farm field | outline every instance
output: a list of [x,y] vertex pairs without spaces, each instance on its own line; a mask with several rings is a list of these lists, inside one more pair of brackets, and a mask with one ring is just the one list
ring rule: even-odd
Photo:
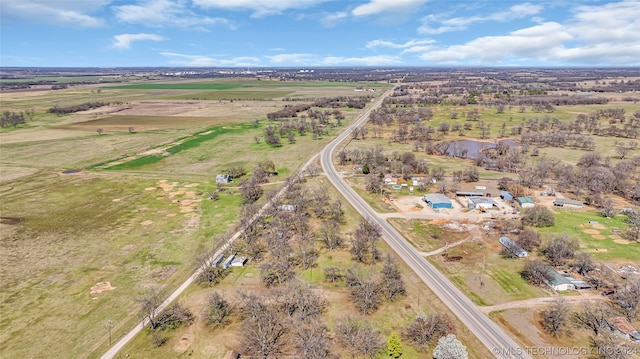
[[[109,87],[79,86],[63,90],[8,93],[0,98],[1,107],[10,111],[34,110],[34,114],[20,128],[0,128],[0,256],[7,259],[0,272],[0,281],[5,284],[0,300],[0,311],[7,314],[0,319],[0,351],[8,357],[49,357],[50,353],[64,353],[73,358],[96,358],[106,350],[109,338],[105,322],[113,320],[114,341],[138,320],[136,300],[144,289],[152,286],[169,290],[185,279],[194,269],[193,258],[201,250],[217,244],[212,240],[236,226],[241,200],[236,181],[215,201],[208,200],[209,192],[215,188],[214,176],[232,166],[243,166],[250,172],[259,160],[273,160],[280,174],[270,180],[275,183],[283,181],[339,131],[340,127],[326,129],[328,133],[314,140],[310,134],[296,136],[295,144],[284,139],[280,149],[267,145],[262,137],[267,113],[283,108],[285,102],[273,96],[319,97],[341,93],[352,97],[355,84],[333,83],[307,86],[303,83],[289,84],[290,90],[264,89],[256,82],[251,91],[267,94],[259,100],[210,101],[202,100],[166,100],[166,96],[184,96],[183,90],[113,89]],[[46,113],[51,106],[71,106],[89,101],[122,102],[92,110],[65,115]],[[149,155],[161,149],[164,155],[156,161],[137,166],[128,161]],[[223,85],[219,91],[233,97],[236,86]],[[360,112],[346,110],[344,123],[348,123]],[[20,340],[26,336],[42,338],[37,341]]]

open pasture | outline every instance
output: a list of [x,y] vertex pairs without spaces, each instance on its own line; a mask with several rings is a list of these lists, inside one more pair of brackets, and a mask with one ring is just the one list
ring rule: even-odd
[[[617,215],[610,218],[606,218],[591,210],[584,210],[576,211],[559,209],[555,209],[555,225],[552,227],[537,229],[542,233],[548,234],[557,233],[567,233],[580,239],[582,251],[589,252],[594,259],[603,261],[609,263],[640,263],[640,242],[631,242],[625,239],[624,235],[624,231],[627,227],[626,216],[622,215]],[[594,221],[599,224],[589,224],[589,221]]]
[[117,115],[98,119],[85,121],[61,126],[58,128],[67,129],[89,131],[96,131],[97,128],[102,128],[106,133],[111,132],[129,132],[129,128],[132,127],[134,132],[140,132],[171,129],[179,129],[205,127],[220,123],[224,120],[215,118],[201,117],[169,116],[143,116]]
[[42,174],[31,176],[29,181],[0,186],[0,200],[3,204],[0,210],[0,256],[4,259],[0,274],[3,290],[0,296],[0,350],[7,358],[38,358],[57,357],[61,352],[66,357],[82,358],[95,357],[103,351],[108,339],[108,332],[104,324],[109,318],[115,322],[114,333],[122,333],[130,328],[136,319],[135,299],[144,288],[150,285],[163,287],[175,285],[191,271],[194,252],[211,244],[212,232],[225,232],[234,223],[239,196],[223,196],[216,202],[206,201],[206,191],[213,185],[209,182],[190,182],[167,179],[148,179],[120,175],[113,177],[82,172],[70,175]]

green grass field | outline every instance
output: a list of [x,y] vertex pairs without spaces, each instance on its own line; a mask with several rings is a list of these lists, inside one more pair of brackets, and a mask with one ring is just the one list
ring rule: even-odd
[[109,89],[141,90],[227,90],[244,86],[240,84],[220,83],[140,83],[136,84],[130,84],[119,86],[110,86]]
[[[622,232],[614,232],[614,230],[619,230],[624,231],[628,225],[625,222],[626,216],[618,215],[611,218],[607,218],[600,216],[598,212],[585,210],[577,211],[557,209],[555,216],[555,225],[552,227],[538,229],[538,231],[545,234],[562,233],[567,233],[580,239],[581,243],[581,249],[590,253],[595,259],[610,262],[623,262],[640,263],[640,242],[631,242],[627,244],[620,243],[616,243],[615,240],[625,239]],[[597,221],[602,227],[595,228],[589,224],[589,221]]]

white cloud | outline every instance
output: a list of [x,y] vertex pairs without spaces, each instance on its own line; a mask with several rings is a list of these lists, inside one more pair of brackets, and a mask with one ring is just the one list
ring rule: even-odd
[[189,55],[171,52],[161,52],[160,55],[170,58],[170,63],[174,65],[192,67],[245,67],[260,66],[260,59],[255,57],[238,57],[227,59],[220,59],[213,57],[202,55]]
[[636,66],[640,65],[640,42],[637,37],[640,32],[640,1],[630,0],[596,6],[580,6],[573,9],[573,15],[563,23],[547,22],[534,26],[513,31],[505,36],[488,36],[480,37],[465,43],[428,49],[418,56],[424,60],[436,63],[488,65],[499,65],[507,63],[534,63],[542,65],[617,65]]
[[419,6],[427,2],[429,0],[370,0],[370,2],[356,7],[350,12],[354,16],[366,16],[390,12],[399,12],[409,10],[418,10]]
[[333,13],[325,16],[320,20],[323,25],[328,27],[332,27],[334,26],[341,21],[349,17],[348,12],[344,11],[340,12]]
[[288,9],[301,9],[310,7],[314,5],[328,1],[329,0],[192,0],[195,5],[206,8],[218,8],[230,10],[249,10],[253,11],[252,17],[264,17],[270,15],[279,14]]
[[270,56],[266,56],[272,63],[277,64],[283,64],[287,65],[296,64],[308,64],[313,61],[317,58],[315,55],[303,53],[296,53],[292,54],[281,54]]
[[401,60],[396,56],[379,55],[381,56],[350,57],[326,57],[322,58],[320,64],[326,66],[340,66],[344,65],[363,66],[389,66],[401,64]]
[[514,58],[548,60],[553,58],[562,48],[564,42],[570,41],[574,38],[560,23],[549,22],[535,26],[518,30],[504,36],[491,36],[481,37],[461,45],[454,45],[426,52],[421,55],[422,59],[440,63],[472,62],[478,64],[499,64],[504,60]]
[[233,29],[235,26],[232,22],[226,19],[217,17],[213,18],[197,15],[186,7],[184,2],[175,2],[167,0],[145,0],[136,5],[130,5],[114,6],[115,15],[118,20],[122,22],[136,24],[142,24],[152,26],[174,26],[188,28],[196,28],[202,26],[224,25]]
[[122,34],[114,36],[114,40],[113,47],[120,49],[126,49],[130,48],[132,43],[136,41],[162,41],[166,39],[161,36],[153,34],[139,33],[137,34]]
[[542,6],[529,3],[524,3],[512,6],[506,10],[493,13],[483,16],[457,17],[449,18],[444,14],[432,14],[425,16],[422,20],[423,25],[418,28],[418,33],[425,34],[439,34],[447,32],[465,30],[470,24],[481,22],[492,21],[505,22],[538,14],[543,8]]
[[28,18],[51,23],[84,27],[98,27],[103,25],[105,21],[97,17],[88,14],[99,10],[110,2],[110,0],[80,1],[20,0],[3,0],[0,3],[0,14],[4,17],[8,15],[24,18]]
[[413,39],[403,43],[395,43],[390,41],[380,40],[375,40],[369,41],[366,45],[367,48],[372,49],[379,47],[384,47],[398,49],[405,49],[417,46],[424,45],[428,45],[433,44],[436,40],[428,39]]

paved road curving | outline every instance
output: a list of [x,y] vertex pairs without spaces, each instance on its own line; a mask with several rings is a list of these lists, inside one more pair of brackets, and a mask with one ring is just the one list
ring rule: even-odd
[[523,348],[484,314],[455,286],[431,264],[424,259],[392,226],[378,215],[341,177],[333,165],[332,156],[334,151],[350,134],[350,129],[365,123],[372,111],[381,105],[383,100],[391,92],[387,93],[379,98],[376,103],[360,116],[351,126],[328,145],[320,154],[322,167],[330,181],[337,189],[362,216],[381,226],[383,238],[424,282],[478,338],[489,350],[493,354],[499,358],[531,358]]

